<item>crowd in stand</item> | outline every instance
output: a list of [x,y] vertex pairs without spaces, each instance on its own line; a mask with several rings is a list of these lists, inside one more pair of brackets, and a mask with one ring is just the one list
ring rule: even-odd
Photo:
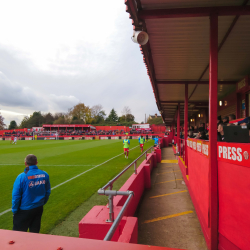
[[69,136],[67,135],[75,136],[92,135],[111,135],[116,135],[125,134],[125,131],[123,130],[106,130],[108,131],[102,130],[91,130],[93,131],[87,130],[76,129],[74,130],[69,129],[67,130],[60,130],[55,132],[60,136]]
[[135,130],[131,129],[129,133],[132,134],[152,134],[155,132],[148,130]]
[[11,132],[5,132],[1,135],[0,136],[5,137],[9,137],[14,136],[19,137],[28,136],[32,136],[33,134],[32,132],[18,131],[13,131]]
[[[217,136],[217,140],[219,141],[223,141],[225,140],[224,127],[227,126],[241,126],[241,127],[249,130],[249,137],[250,135],[250,117],[248,117],[238,122],[233,123],[229,123],[230,121],[234,121],[236,118],[234,114],[231,114],[231,115],[221,118],[221,116],[218,116],[217,119],[217,132],[218,130]],[[188,136],[189,138],[193,138],[205,140],[209,140],[209,124],[207,123],[205,128],[205,124],[204,123],[200,123],[199,127],[195,126],[196,127],[191,126],[189,127]]]
[[[114,135],[123,135],[127,132],[123,130],[92,130],[70,129],[66,130],[60,129],[56,131],[45,130],[43,131],[37,131],[34,133],[38,136],[48,136],[54,134],[52,135],[63,136],[78,136],[91,135],[95,136],[102,135],[109,135],[107,136]],[[18,132],[12,131],[14,132],[6,132],[1,136],[4,137],[15,136],[19,137],[28,136],[33,136],[33,132],[32,131],[28,132],[22,131],[16,131]],[[129,134],[151,134],[154,132],[150,131],[143,131],[131,130],[130,129]]]

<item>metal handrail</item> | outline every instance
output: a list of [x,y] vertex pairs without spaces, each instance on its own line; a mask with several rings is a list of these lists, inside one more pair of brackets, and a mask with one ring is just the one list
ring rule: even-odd
[[[120,195],[124,195],[128,196],[127,200],[126,201],[119,213],[117,217],[112,225],[109,230],[104,239],[104,241],[108,241],[111,240],[122,218],[131,200],[134,195],[135,194],[131,191],[122,191],[106,190],[99,190],[98,192],[99,194],[106,195],[113,195],[111,196]],[[100,193],[99,192],[100,191]]]
[[104,190],[113,185],[114,182],[122,175],[134,164],[135,175],[136,173],[137,175],[136,162],[141,158],[142,158],[143,155],[146,155],[146,160],[147,158],[147,153],[150,149],[152,154],[152,149],[155,147],[153,146],[148,149],[136,159],[129,165],[116,176],[111,180],[104,186],[100,189]]
[[[152,154],[152,152],[153,146],[148,149],[130,164],[116,176],[111,180],[104,186],[100,189],[98,190],[98,194],[102,195],[106,195],[110,198],[108,198],[109,202],[108,201],[109,215],[109,219],[105,222],[114,222],[114,218],[113,203],[113,197],[119,194],[120,195],[126,195],[126,192],[124,192],[112,190],[113,186],[113,183],[122,175],[133,165],[134,165],[134,174],[137,174],[137,167],[136,165],[137,161],[145,155],[146,161],[147,159],[147,153],[150,149]],[[109,188],[109,190],[105,190],[108,188]]]

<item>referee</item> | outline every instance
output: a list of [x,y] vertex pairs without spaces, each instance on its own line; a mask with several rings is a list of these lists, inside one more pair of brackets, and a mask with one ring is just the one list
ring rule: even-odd
[[41,219],[43,211],[43,205],[45,205],[49,198],[51,191],[49,176],[46,172],[38,169],[37,164],[37,156],[30,154],[25,157],[25,165],[26,167],[23,173],[19,174],[14,183],[12,194],[12,201],[13,223],[13,230],[18,231],[22,231],[27,232],[28,228],[30,232],[39,233],[41,224]]

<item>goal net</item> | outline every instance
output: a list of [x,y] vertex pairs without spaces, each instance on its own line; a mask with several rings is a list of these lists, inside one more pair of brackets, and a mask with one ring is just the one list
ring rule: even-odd
[[33,140],[43,139],[44,140],[57,140],[59,139],[59,135],[58,131],[34,131],[33,134]]

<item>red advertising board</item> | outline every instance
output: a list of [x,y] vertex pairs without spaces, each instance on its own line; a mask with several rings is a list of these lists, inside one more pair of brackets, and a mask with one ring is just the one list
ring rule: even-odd
[[200,140],[198,139],[188,138],[187,142],[187,146],[190,148],[191,148],[196,151],[203,154],[207,157],[208,157],[209,153],[209,141]]

